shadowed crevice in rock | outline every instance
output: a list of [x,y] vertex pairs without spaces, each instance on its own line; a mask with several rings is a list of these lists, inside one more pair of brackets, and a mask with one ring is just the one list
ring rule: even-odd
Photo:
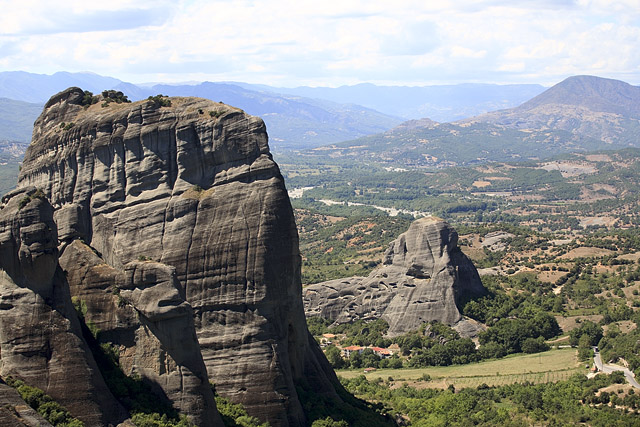
[[422,323],[435,320],[454,326],[463,320],[457,305],[470,298],[476,298],[486,293],[479,276],[471,261],[457,247],[458,235],[445,221],[431,217],[414,221],[408,230],[391,243],[384,256],[383,265],[371,272],[370,276],[334,280],[309,286],[303,290],[306,316],[319,316],[338,323],[346,323],[361,319],[372,319],[382,318],[389,323],[388,336],[396,336],[417,329]]

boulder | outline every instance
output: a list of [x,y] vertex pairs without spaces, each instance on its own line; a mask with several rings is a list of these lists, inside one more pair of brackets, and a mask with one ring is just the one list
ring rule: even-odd
[[66,272],[74,298],[86,311],[84,315],[85,322],[92,324],[100,342],[111,346],[119,357],[119,364],[124,374],[141,378],[155,393],[158,399],[190,418],[193,423],[201,427],[223,425],[217,410],[195,331],[192,308],[181,295],[174,268],[160,263],[148,261],[132,261],[119,270],[109,266],[88,246],[76,239],[66,247],[60,262]]
[[51,424],[44,419],[41,415],[26,403],[15,389],[3,383],[0,383],[0,424],[4,427],[51,427]]

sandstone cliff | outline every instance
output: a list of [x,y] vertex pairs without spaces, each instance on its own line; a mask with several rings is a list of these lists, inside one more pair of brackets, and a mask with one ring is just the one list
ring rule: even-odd
[[388,333],[392,337],[417,329],[422,323],[434,320],[450,325],[458,325],[464,335],[469,325],[465,325],[457,306],[462,299],[483,295],[485,291],[475,267],[457,246],[458,235],[445,221],[427,216],[413,222],[408,230],[391,243],[384,256],[383,265],[372,272],[369,276],[335,280],[309,286],[304,289],[304,303],[307,316],[320,316],[338,323],[344,323],[359,319],[385,319],[390,325]]
[[[264,122],[230,106],[198,98],[171,98],[171,107],[152,101],[123,104],[82,106],[83,92],[75,87],[53,96],[35,124],[32,144],[26,152],[18,187],[34,186],[42,190],[53,206],[64,267],[73,295],[87,303],[87,316],[101,331],[100,339],[120,347],[120,365],[147,378],[165,392],[181,409],[208,406],[201,382],[201,363],[192,353],[193,345],[188,342],[190,324],[184,317],[191,313],[207,375],[220,394],[245,405],[249,413],[276,426],[304,425],[306,421],[295,385],[312,383],[315,392],[338,398],[333,387],[335,376],[307,330],[302,303],[297,232],[283,179],[269,152]],[[183,393],[182,383],[201,393]]]
[[[119,423],[128,416],[107,388],[88,348],[82,337],[80,326],[72,304],[66,279],[58,264],[57,236],[52,207],[35,189],[23,188],[5,195],[0,211],[0,375],[20,378],[28,384],[39,388],[52,397],[89,426],[100,426]],[[11,399],[2,402],[11,404]]]
[[139,376],[153,388],[159,399],[172,406],[182,414],[186,415],[199,427],[223,425],[218,414],[195,332],[192,307],[181,297],[174,268],[156,262],[146,261],[132,261],[119,270],[109,266],[89,247],[76,239],[66,248],[59,262],[66,272],[74,297],[86,308],[85,321],[90,322],[99,333],[99,340],[112,346],[118,352],[120,368],[128,376]]

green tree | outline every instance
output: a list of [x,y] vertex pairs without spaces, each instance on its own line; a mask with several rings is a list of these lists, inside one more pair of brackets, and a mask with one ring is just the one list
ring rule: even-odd
[[550,349],[549,345],[545,343],[543,336],[536,338],[527,338],[523,341],[522,346],[522,351],[529,354],[542,352]]
[[603,336],[603,330],[601,326],[591,321],[587,320],[581,324],[579,328],[573,329],[570,333],[570,344],[573,346],[577,346],[579,342],[581,336],[585,335],[589,337],[589,345],[596,346]]
[[346,361],[342,358],[340,350],[334,345],[329,345],[325,351],[325,355],[333,368],[338,369],[345,367]]
[[578,343],[578,357],[580,361],[585,361],[590,359],[593,355],[593,350],[590,341],[590,337],[586,334],[580,336]]
[[312,427],[349,427],[349,425],[346,421],[342,420],[337,421],[332,418],[328,415],[325,419],[316,420],[312,423]]
[[350,354],[349,363],[352,368],[361,368],[363,365],[363,358],[361,353],[357,351],[355,351]]
[[380,359],[378,355],[372,350],[368,348],[362,351],[362,366],[365,367],[370,367],[377,368],[379,365]]

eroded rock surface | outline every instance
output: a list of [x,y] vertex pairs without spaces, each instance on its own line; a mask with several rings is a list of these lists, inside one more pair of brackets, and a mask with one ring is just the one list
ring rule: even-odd
[[66,247],[60,263],[68,274],[72,295],[86,308],[85,321],[90,322],[99,332],[99,340],[114,346],[118,353],[120,366],[125,374],[138,376],[153,388],[158,397],[192,420],[198,427],[221,426],[222,422],[218,414],[195,332],[192,308],[181,295],[174,268],[160,263],[148,261],[132,261],[119,270],[109,266],[89,247],[76,239]]
[[0,424],[4,427],[51,427],[51,424],[44,419],[38,412],[33,409],[22,399],[17,391],[4,383],[0,383]]
[[24,187],[5,195],[0,213],[0,376],[12,376],[22,380],[27,384],[41,389],[89,426],[114,425],[127,418],[127,414],[108,390],[88,348],[82,337],[79,321],[72,305],[67,281],[58,264],[57,232],[53,217],[53,210],[48,201],[33,188]]
[[[395,336],[417,329],[422,323],[436,320],[449,325],[456,325],[463,319],[456,305],[467,298],[482,295],[486,292],[472,263],[457,247],[458,234],[445,221],[427,216],[413,222],[408,230],[391,243],[384,256],[383,265],[372,272],[369,276],[335,280],[309,286],[304,289],[304,303],[307,316],[320,316],[338,323],[345,323],[360,319],[385,319],[390,325],[388,335]],[[465,332],[471,328],[460,328]]]
[[[167,303],[168,313],[182,310],[178,298],[163,291],[158,296],[147,276],[153,270],[168,287],[171,281],[193,310],[194,323],[207,373],[219,393],[245,405],[249,413],[276,426],[303,425],[307,422],[295,388],[301,381],[312,384],[315,392],[336,396],[333,384],[335,376],[307,330],[301,296],[299,243],[291,208],[280,171],[270,155],[263,121],[226,105],[198,98],[172,98],[170,108],[150,101],[82,107],[83,91],[73,87],[51,98],[35,125],[33,141],[26,154],[19,180],[19,187],[32,185],[42,189],[53,205],[65,267],[75,296],[92,301],[89,310],[96,324],[107,331],[133,327],[128,317],[112,309],[114,297],[104,292],[115,283],[124,283],[119,293],[144,318],[148,314],[164,323],[163,304],[145,306],[145,292]],[[85,252],[86,265],[77,266],[78,240],[85,241],[98,259]],[[117,277],[139,277],[128,284]]]

